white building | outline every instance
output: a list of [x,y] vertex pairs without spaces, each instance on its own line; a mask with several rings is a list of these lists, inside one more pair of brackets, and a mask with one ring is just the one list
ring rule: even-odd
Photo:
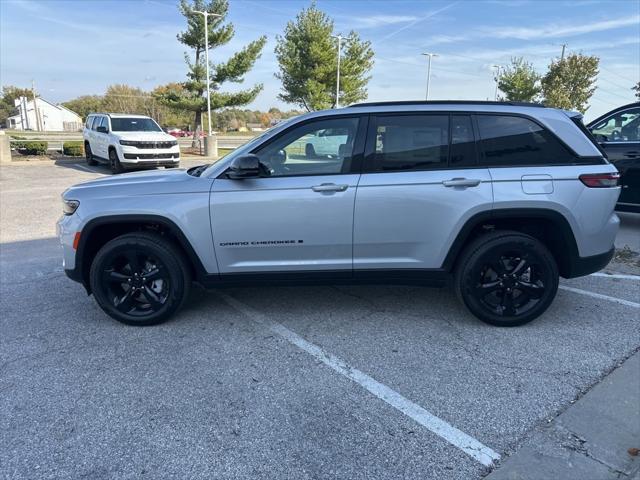
[[8,117],[6,124],[7,129],[42,131],[78,131],[82,129],[83,122],[80,116],[74,112],[61,105],[56,105],[41,98],[36,98],[37,112],[34,106],[34,99],[28,100],[27,97],[21,97],[15,100],[15,104],[18,111],[16,115]]

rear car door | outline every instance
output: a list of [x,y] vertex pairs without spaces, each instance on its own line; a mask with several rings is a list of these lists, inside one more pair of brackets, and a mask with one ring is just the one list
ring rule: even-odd
[[640,211],[640,107],[633,107],[618,112],[592,125],[590,129],[592,133],[607,154],[609,161],[615,165],[621,175],[620,184],[622,188],[617,206],[618,210],[635,210]]
[[[353,210],[364,144],[366,116],[346,115],[309,120],[292,126],[253,150],[265,168],[262,177],[231,180],[223,173],[213,183],[210,200],[211,224],[220,274],[315,271],[350,277],[352,273]],[[314,147],[314,139],[320,137],[336,137],[324,144],[328,147],[319,153]]]
[[492,206],[492,186],[488,168],[479,168],[475,139],[475,130],[470,115],[462,114],[412,112],[412,113],[378,114],[370,118],[364,170],[357,191],[354,218],[354,269],[357,275],[368,275],[376,271],[385,274],[398,269],[440,269],[452,243],[465,222],[477,212],[490,210]]

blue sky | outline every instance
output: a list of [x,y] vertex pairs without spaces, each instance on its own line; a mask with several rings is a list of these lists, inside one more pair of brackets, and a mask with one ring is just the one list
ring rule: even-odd
[[[433,60],[430,99],[493,99],[494,86],[491,64],[507,64],[511,56],[524,56],[542,73],[553,57],[559,57],[563,42],[567,44],[567,51],[598,55],[601,59],[598,89],[591,101],[587,119],[635,99],[630,88],[640,77],[640,0],[530,0],[393,1],[389,0],[318,0],[317,5],[335,20],[336,31],[346,33],[353,28],[372,43],[377,58],[369,88],[369,100],[422,99],[425,93],[426,59],[419,54],[428,50],[440,55]],[[0,0],[0,83],[28,86],[33,78],[39,91],[45,98],[59,102],[86,94],[102,94],[110,83],[125,83],[149,90],[160,84],[185,80],[184,48],[175,38],[185,23],[174,0],[74,0]],[[275,37],[309,1],[297,0],[230,0],[229,20],[236,26],[236,36],[228,45],[212,51],[212,59],[225,58],[251,40],[265,33],[269,40],[254,69],[245,78],[246,85],[261,82],[266,87],[250,108],[292,108],[276,99],[281,84],[274,77],[277,67],[274,53]],[[229,84],[228,89],[239,89],[242,85]]]

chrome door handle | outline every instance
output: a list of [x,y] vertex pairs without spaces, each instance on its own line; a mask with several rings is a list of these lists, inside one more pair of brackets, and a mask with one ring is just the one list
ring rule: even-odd
[[311,187],[313,191],[318,192],[342,192],[348,189],[348,185],[339,185],[331,183],[322,183],[324,184],[316,185]]
[[442,181],[442,184],[446,187],[473,187],[477,186],[481,183],[481,179],[452,178],[454,179]]

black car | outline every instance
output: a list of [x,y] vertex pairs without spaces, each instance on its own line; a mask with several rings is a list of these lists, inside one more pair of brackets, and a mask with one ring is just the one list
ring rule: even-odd
[[605,151],[609,159],[616,167],[621,175],[620,182],[622,189],[616,208],[617,210],[640,213],[640,102],[635,102],[615,109],[601,116],[587,125],[587,127]]

